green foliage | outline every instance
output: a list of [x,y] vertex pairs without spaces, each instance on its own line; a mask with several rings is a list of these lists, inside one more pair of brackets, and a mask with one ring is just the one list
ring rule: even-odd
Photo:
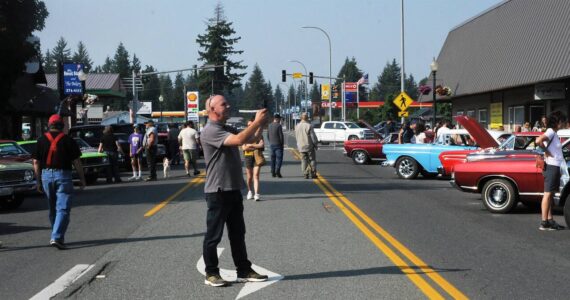
[[[358,68],[357,63],[355,58],[353,57],[349,61],[348,57],[347,57],[337,76],[337,77],[342,78],[344,77],[346,82],[357,82],[363,76],[363,72]],[[367,96],[365,86],[360,85],[359,88],[359,96],[361,101],[367,101]],[[336,80],[334,84],[336,85],[341,86],[342,80]]]
[[44,57],[43,58],[43,67],[44,71],[46,74],[51,73],[55,73],[57,72],[57,68],[55,59],[53,55],[51,53],[49,49],[47,49]]
[[67,41],[62,37],[61,36],[56,45],[53,49],[51,54],[55,62],[56,68],[59,63],[63,63],[71,60],[71,50],[68,48]]
[[131,73],[134,70],[138,74],[141,69],[141,63],[136,54],[133,54],[133,56],[131,66]]
[[285,101],[285,97],[282,90],[281,89],[280,84],[276,85],[275,91],[273,95],[274,104],[276,105],[276,108],[274,108],[274,111],[280,113],[284,106]]
[[71,60],[75,63],[80,63],[84,64],[84,69],[87,73],[87,71],[92,71],[92,68],[93,62],[90,57],[87,51],[86,47],[82,41],[81,40],[78,44],[76,53],[75,51]]
[[387,63],[378,79],[378,80],[371,90],[371,99],[378,101],[384,101],[389,95],[401,92],[400,91],[401,86],[401,79],[400,68],[395,59],[393,59],[391,63]]
[[112,73],[119,73],[120,77],[123,78],[127,77],[132,76],[131,71],[131,65],[129,59],[129,54],[122,42],[121,42],[117,48],[114,57],[111,70],[112,70]]
[[208,20],[207,28],[205,33],[197,37],[196,41],[202,50],[198,50],[199,60],[206,64],[217,65],[222,65],[226,62],[226,67],[225,74],[223,68],[218,67],[211,71],[204,71],[199,73],[199,87],[201,94],[205,98],[213,92],[214,94],[226,91],[231,92],[236,87],[241,85],[240,81],[246,73],[239,73],[240,70],[244,70],[246,66],[242,65],[242,61],[234,61],[229,59],[244,52],[240,50],[234,50],[234,46],[242,37],[233,37],[236,32],[232,27],[233,23],[227,21],[224,15],[222,3],[218,3],[215,8],[214,17]]
[[174,111],[183,111],[185,108],[185,101],[184,86],[185,82],[182,73],[177,73],[174,82],[174,87],[171,101],[166,104],[167,110]]
[[[145,76],[145,80],[143,92],[139,96],[140,101],[153,101],[158,99],[161,93],[161,83],[157,74],[153,75]],[[146,65],[142,72],[147,73],[155,72],[156,71],[152,66]]]
[[451,120],[452,112],[452,107],[451,103],[437,103],[437,114],[438,118],[442,118],[444,119]]
[[264,103],[268,103],[268,108],[271,108],[272,95],[271,88],[265,81],[263,74],[259,66],[256,64],[248,81],[246,84],[244,91],[244,96],[243,101],[240,102],[240,109],[257,109],[262,107]]
[[[31,36],[34,31],[41,31],[44,27],[48,12],[43,1],[34,0],[16,1],[4,0],[0,2],[0,47],[1,51],[0,60],[0,112],[4,110],[9,98],[13,84],[22,73],[25,67],[25,63],[35,56],[40,56],[39,44],[26,42],[26,39]],[[0,123],[0,127],[4,127],[4,124]]]

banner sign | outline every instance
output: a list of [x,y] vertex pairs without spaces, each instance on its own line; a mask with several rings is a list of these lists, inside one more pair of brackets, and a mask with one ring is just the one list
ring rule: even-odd
[[137,115],[150,115],[152,112],[152,102],[140,102],[139,100],[137,108]]
[[79,71],[83,70],[83,64],[63,64],[63,87],[64,91],[63,91],[65,95],[79,95],[83,94],[81,82],[78,77]]
[[330,101],[330,86],[327,84],[322,84],[321,87],[321,99],[323,100]]
[[348,103],[356,102],[357,100],[357,87],[358,87],[357,83],[353,82],[346,82],[344,86],[346,88],[344,89],[345,95],[345,102]]
[[497,102],[499,103],[491,103],[490,106],[490,119],[491,117],[490,128],[492,129],[496,129],[502,126],[503,126],[503,121],[502,102]]
[[542,84],[535,84],[535,92],[534,99],[537,100],[562,99],[566,98],[565,90],[566,91],[564,83],[544,83]]
[[197,124],[199,121],[199,92],[197,91],[190,91],[186,93],[187,120],[196,122]]

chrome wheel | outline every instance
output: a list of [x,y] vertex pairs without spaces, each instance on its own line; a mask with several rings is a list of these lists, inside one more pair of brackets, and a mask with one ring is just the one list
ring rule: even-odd
[[354,152],[352,157],[354,162],[357,164],[365,164],[367,163],[369,159],[367,154],[363,151],[359,151],[361,150]]
[[348,140],[356,140],[359,138],[356,136],[353,135],[349,136]]
[[517,200],[516,193],[512,183],[507,180],[503,179],[493,179],[486,183],[483,189],[483,202],[486,208],[490,211],[494,213],[506,213],[512,210],[516,206]]
[[506,203],[508,199],[508,192],[504,186],[500,185],[495,185],[491,187],[490,187],[487,192],[487,197],[489,201],[489,205],[495,208],[499,209],[503,207]]
[[409,157],[404,157],[399,160],[396,167],[397,173],[400,178],[407,179],[412,179],[416,177],[417,177],[419,170],[417,162],[413,159]]

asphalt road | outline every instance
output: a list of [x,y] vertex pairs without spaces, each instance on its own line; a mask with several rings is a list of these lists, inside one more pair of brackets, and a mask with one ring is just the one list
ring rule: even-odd
[[[75,266],[81,264],[93,266],[67,287],[57,298],[98,299],[180,299],[215,298],[232,299],[249,292],[245,297],[253,299],[389,299],[448,298],[566,298],[569,293],[567,270],[570,264],[570,231],[542,232],[538,230],[539,213],[520,206],[512,215],[493,215],[484,210],[478,195],[462,193],[452,188],[445,179],[400,181],[391,168],[382,168],[378,165],[357,166],[348,158],[343,156],[341,147],[325,146],[318,151],[320,179],[316,180],[303,179],[295,152],[286,150],[283,179],[271,178],[268,166],[262,169],[262,202],[245,201],[248,254],[255,265],[272,272],[272,279],[284,278],[264,287],[254,284],[234,284],[226,289],[206,287],[198,268],[205,225],[205,207],[202,178],[184,178],[180,167],[174,167],[173,177],[149,184],[143,182],[92,186],[77,194],[66,239],[71,249],[62,252],[47,246],[49,227],[44,198],[29,198],[18,211],[0,214],[0,295],[0,299],[27,299],[39,293]],[[221,244],[220,268],[234,269],[226,235]],[[555,215],[556,220],[563,224],[562,215]],[[165,200],[164,206],[155,206]]]

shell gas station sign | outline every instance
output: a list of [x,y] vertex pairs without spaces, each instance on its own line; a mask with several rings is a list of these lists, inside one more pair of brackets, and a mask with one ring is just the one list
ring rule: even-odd
[[198,122],[199,120],[199,92],[197,91],[190,91],[186,93],[186,98],[187,116],[187,120],[192,120],[190,121]]

